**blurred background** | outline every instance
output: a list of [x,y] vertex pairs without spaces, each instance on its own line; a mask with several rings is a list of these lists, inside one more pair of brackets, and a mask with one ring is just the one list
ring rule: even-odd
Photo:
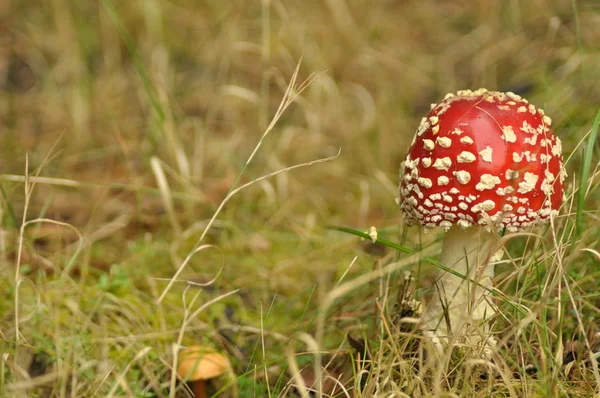
[[[246,160],[274,114],[297,64],[301,62],[299,81],[316,72],[319,76],[283,117],[246,175],[254,178],[272,169],[332,154],[343,148],[341,157],[330,164],[290,175],[285,189],[273,181],[274,197],[255,189],[249,198],[257,207],[268,198],[287,201],[289,211],[309,202],[318,219],[330,222],[332,216],[353,224],[394,217],[392,194],[380,181],[396,185],[395,174],[419,119],[448,92],[478,87],[517,92],[548,112],[569,153],[591,123],[600,95],[598,70],[599,4],[594,1],[354,1],[332,0],[296,2],[276,1],[184,1],[80,2],[55,0],[34,6],[24,0],[3,3],[0,75],[2,87],[2,172],[24,175],[25,154],[29,155],[29,169],[34,170],[50,156],[40,175],[90,182],[153,184],[148,158],[155,155],[174,173],[173,189],[189,193],[193,212],[185,216],[197,218],[208,212]],[[95,201],[86,199],[76,205],[92,207]],[[367,207],[359,200],[366,195],[372,199]],[[77,195],[88,195],[91,190],[81,190]]]
[[[183,286],[176,284],[162,309],[155,309],[155,300],[190,249],[244,167],[276,111],[298,64],[298,82],[315,78],[277,122],[241,178],[242,185],[274,170],[338,154],[335,160],[284,173],[243,190],[227,203],[204,242],[216,244],[223,253],[224,269],[215,283],[201,291],[206,300],[235,288],[241,291],[201,315],[185,338],[235,350],[242,371],[255,361],[256,334],[219,336],[214,330],[230,324],[260,327],[285,335],[312,330],[315,304],[341,278],[355,255],[360,257],[348,277],[369,270],[387,250],[359,245],[351,237],[324,229],[328,225],[344,225],[364,230],[374,225],[396,238],[402,218],[395,204],[398,169],[420,119],[450,91],[483,88],[519,93],[552,117],[554,132],[562,138],[570,176],[577,176],[582,152],[577,146],[589,130],[600,101],[600,2],[593,0],[380,0],[260,0],[210,1],[178,0],[90,1],[56,0],[37,2],[14,0],[0,4],[0,173],[2,229],[2,278],[8,286],[0,308],[3,335],[14,336],[14,265],[18,256],[18,228],[22,221],[42,217],[71,224],[82,233],[83,244],[71,229],[48,223],[35,223],[26,232],[19,272],[33,283],[23,288],[21,307],[34,313],[20,328],[32,349],[24,368],[39,362],[38,373],[45,374],[61,358],[80,370],[81,346],[65,342],[61,353],[56,347],[59,336],[75,334],[73,318],[83,322],[78,334],[90,342],[91,356],[121,369],[147,343],[166,359],[154,368],[148,360],[133,380],[167,379],[172,330],[181,326]],[[372,303],[359,302],[378,290],[369,287],[339,314],[328,341],[335,346],[349,330],[364,330],[363,321],[374,311]],[[211,250],[196,256],[181,276],[197,282],[209,282],[220,268],[221,254]],[[138,336],[160,332],[154,340],[134,339],[125,346],[115,346],[119,336]],[[27,201],[24,188],[25,174],[40,177]],[[53,285],[67,265],[74,279],[65,285]],[[105,388],[91,374],[80,391]],[[109,316],[113,305],[126,307],[124,318]],[[274,364],[283,356],[277,341],[272,343]],[[596,190],[591,192],[587,208],[594,208],[599,198]],[[76,304],[69,311],[62,306],[66,298]]]

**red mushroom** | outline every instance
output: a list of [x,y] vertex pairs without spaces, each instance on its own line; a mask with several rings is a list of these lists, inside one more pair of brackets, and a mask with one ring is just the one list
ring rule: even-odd
[[[450,273],[443,273],[438,284],[440,297],[432,302],[425,327],[438,341],[445,341],[450,331],[456,336],[465,335],[468,324],[481,323],[487,335],[487,321],[495,312],[486,297],[485,290],[467,281],[472,279],[485,287],[491,287],[494,270],[489,260],[491,252],[496,242],[496,232],[503,230],[511,232],[535,225],[556,215],[563,199],[563,184],[566,174],[563,166],[561,142],[551,131],[551,119],[541,110],[514,93],[504,93],[481,89],[459,91],[457,95],[449,94],[423,118],[400,171],[400,195],[398,202],[409,225],[420,224],[426,228],[443,227],[447,232],[444,237],[440,262],[468,278],[464,280]],[[444,307],[449,312],[449,326],[444,319]]]

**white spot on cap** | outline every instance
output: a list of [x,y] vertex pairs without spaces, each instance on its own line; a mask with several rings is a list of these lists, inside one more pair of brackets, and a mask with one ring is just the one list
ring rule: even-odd
[[450,108],[450,104],[448,103],[442,102],[442,103],[438,105],[437,114],[438,116],[442,115]]
[[448,157],[443,157],[445,158],[440,158],[436,159],[433,165],[434,168],[438,170],[443,170],[447,171],[452,164],[451,159]]
[[519,177],[519,172],[514,170],[508,169],[507,169],[505,173],[505,178],[508,180],[515,179]]
[[468,136],[465,136],[460,139],[460,140],[461,143],[466,144],[473,144],[474,142],[472,138]]
[[[452,208],[449,208],[445,214],[444,212],[444,218],[447,220],[453,221],[454,220],[457,218],[456,214],[455,214],[452,212],[457,210],[452,210]],[[453,208],[455,208],[454,206]]]
[[468,209],[468,205],[464,202],[460,202],[458,205],[459,208],[463,210],[467,210]]
[[492,159],[493,149],[489,146],[488,146],[483,150],[479,152],[479,153],[483,161],[487,162],[492,163]]
[[559,174],[559,180],[561,184],[565,182],[564,181],[568,175],[567,174],[566,170],[562,164],[561,162],[561,168]]
[[453,224],[449,221],[445,220],[443,221],[441,221],[439,225],[447,231],[448,230],[449,230],[452,225]]
[[519,183],[519,188],[517,192],[523,194],[525,194],[533,190],[539,178],[539,176],[535,174],[530,172],[526,172],[524,176],[524,180]]
[[450,195],[444,194],[443,196],[442,194],[443,200],[443,201],[448,203],[452,203],[453,201],[452,197]]
[[457,224],[458,225],[463,229],[465,229],[471,226],[471,223],[469,221],[462,219],[458,221]]
[[471,163],[475,161],[476,160],[476,156],[472,153],[467,151],[462,151],[457,157],[458,164],[459,163]]
[[424,139],[423,141],[423,145],[424,149],[431,151],[435,148],[435,144],[432,140],[428,139]]
[[512,156],[514,162],[518,163],[522,161],[522,155],[516,152],[514,152]]
[[554,191],[553,183],[555,179],[555,175],[548,170],[545,170],[545,177],[541,185],[541,189],[547,196],[551,195]]
[[532,153],[529,151],[524,151],[523,154],[527,162],[532,162],[537,160],[537,155],[536,153]]
[[507,91],[509,92],[506,92],[506,96],[512,100],[518,102],[522,100],[522,97],[518,95],[511,91]]
[[468,171],[460,170],[455,172],[455,175],[458,181],[462,184],[466,184],[471,180],[471,176],[469,172]]
[[516,138],[517,138],[512,126],[506,126],[502,127],[502,139],[506,141],[507,142],[512,143],[516,142]]
[[431,116],[430,118],[429,116],[429,121],[430,121],[432,125],[434,125],[438,124],[439,120],[439,117],[437,116]]
[[460,191],[455,187],[454,187],[450,189],[450,193],[454,195],[457,195]]
[[491,200],[486,200],[481,203],[474,205],[471,209],[474,213],[483,211],[487,212],[494,209],[495,207],[495,202]]
[[485,200],[485,201],[481,203],[480,208],[481,206],[481,210],[486,211],[486,212],[494,209],[495,207],[495,202],[492,200]]
[[446,176],[439,176],[437,180],[438,185],[441,186],[448,185],[449,183],[449,178]]
[[553,188],[553,184],[548,179],[544,179],[542,182],[540,189],[543,191],[546,196],[548,196],[552,194],[554,190]]
[[512,186],[508,186],[506,187],[500,187],[496,189],[496,194],[500,196],[504,196],[504,195],[513,193],[514,192],[514,188]]
[[556,142],[555,145],[552,146],[551,151],[554,156],[560,156],[562,153],[562,145],[561,141],[558,137],[554,137],[556,138]]
[[549,116],[545,115],[543,117],[543,123],[547,126],[551,126],[552,122],[552,120]]
[[440,126],[438,125],[436,125],[432,127],[432,131],[433,135],[439,134],[438,133],[440,129]]
[[422,119],[417,131],[416,136],[420,136],[425,133],[430,126],[430,123],[426,120],[428,119],[424,118]]
[[526,121],[523,121],[522,127],[520,127],[520,130],[527,133],[532,134],[536,134],[537,132],[537,130],[531,125]]
[[527,107],[523,106],[520,106],[517,110],[518,113],[523,113],[527,112]]
[[463,132],[460,128],[456,128],[450,133],[452,134],[459,135],[463,134]]
[[421,159],[421,164],[422,164],[424,168],[428,168],[431,164],[431,158],[427,157],[425,157]]
[[450,138],[446,137],[438,137],[437,140],[436,140],[439,145],[444,148],[448,148],[451,146],[452,142],[452,141]]
[[418,157],[417,159],[413,160],[407,159],[404,163],[405,167],[409,169],[413,169],[418,165],[419,161]]
[[489,174],[483,174],[480,178],[480,182],[476,184],[476,189],[479,191],[489,190],[494,188],[495,186],[501,182],[499,177]]
[[532,145],[536,145],[537,140],[538,136],[539,135],[533,135],[529,137],[527,137],[524,139],[524,143]]
[[425,199],[424,204],[426,205],[424,206],[433,207],[433,201],[432,203],[430,199]]
[[422,177],[419,177],[417,181],[418,181],[419,185],[423,186],[425,188],[431,188],[433,184],[432,183],[431,179],[426,178]]

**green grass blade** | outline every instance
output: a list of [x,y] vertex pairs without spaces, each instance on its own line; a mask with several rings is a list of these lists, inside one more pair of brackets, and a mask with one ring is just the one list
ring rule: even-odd
[[[144,90],[150,102],[153,111],[161,124],[165,119],[165,112],[158,98],[158,95],[144,64],[142,59],[138,52],[134,38],[128,32],[119,14],[110,0],[102,0],[102,4],[110,16],[118,30],[120,35],[126,46],[134,63],[135,68],[138,75],[143,84]],[[157,142],[158,137],[151,137]]]
[[[504,300],[506,304],[526,317],[529,314],[521,308],[506,296],[500,294],[496,291],[482,285],[477,281],[470,279],[454,270],[444,265],[432,258],[424,255],[421,259],[445,272],[449,272],[453,275],[477,285],[483,289],[489,294],[496,297],[499,297]],[[407,254],[414,254],[416,251],[401,245],[399,245],[388,240],[377,237],[377,239],[373,241],[368,233],[350,228],[341,226],[329,226],[326,228],[357,236],[383,245]],[[541,327],[539,322],[534,320],[531,322]]]
[[[7,219],[6,217],[7,222],[6,226],[13,228],[17,228],[19,224],[18,219],[15,214],[14,210],[9,200],[3,185],[0,183],[0,193],[5,204],[5,208],[7,213]],[[2,225],[3,220],[0,218],[0,225]]]
[[585,151],[584,155],[582,159],[580,182],[578,196],[578,202],[576,218],[576,225],[577,235],[581,236],[583,228],[583,214],[589,177],[592,166],[592,158],[600,124],[600,110],[598,110],[594,120]]
[[[416,253],[416,251],[401,245],[395,243],[388,240],[384,239],[378,237],[373,243],[378,243],[398,251],[408,254],[412,254]],[[423,256],[422,259],[428,263],[446,272],[448,272],[464,280],[468,278],[465,276],[452,269],[447,267],[439,262],[428,256]],[[368,233],[350,228],[341,226],[329,226],[328,229],[336,230],[342,232],[354,235],[365,239],[372,240]]]

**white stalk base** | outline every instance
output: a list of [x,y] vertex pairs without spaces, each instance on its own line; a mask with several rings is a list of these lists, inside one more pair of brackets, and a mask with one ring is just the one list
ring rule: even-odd
[[[492,287],[494,272],[494,265],[490,262],[493,247],[496,242],[496,238],[494,234],[479,227],[471,227],[464,230],[457,226],[453,226],[445,235],[440,259],[440,263],[464,276],[468,279],[461,278],[449,272],[443,271],[436,285],[437,290],[424,317],[426,335],[431,336],[434,344],[439,348],[446,346],[450,343],[466,344],[474,347],[485,347],[489,348],[495,344],[489,333],[488,319],[495,315],[495,311],[484,288]],[[502,252],[499,252],[500,257],[494,255],[494,262],[501,258]],[[478,282],[480,286],[472,281]]]

